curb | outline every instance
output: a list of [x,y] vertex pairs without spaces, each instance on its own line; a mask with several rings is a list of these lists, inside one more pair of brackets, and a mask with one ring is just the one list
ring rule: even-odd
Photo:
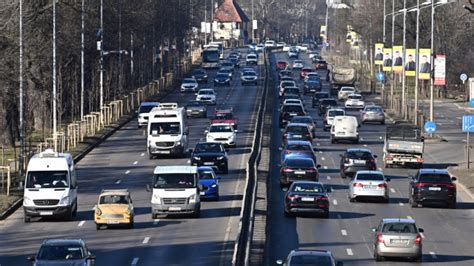
[[23,200],[23,197],[22,197],[17,200],[9,207],[3,212],[0,215],[0,221],[5,219],[15,212],[22,204]]
[[[456,185],[457,185],[472,199],[474,199],[474,195],[465,185],[458,181],[457,183],[456,181]],[[453,176],[454,176],[451,171],[451,167],[447,167],[449,168],[447,169],[449,174]]]

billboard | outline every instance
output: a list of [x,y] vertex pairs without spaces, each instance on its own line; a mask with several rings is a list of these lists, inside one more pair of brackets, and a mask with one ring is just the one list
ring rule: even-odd
[[394,46],[393,49],[393,71],[397,72],[401,72],[403,69],[403,46]]
[[392,49],[390,48],[384,48],[383,51],[384,55],[383,56],[383,71],[392,71]]
[[406,49],[405,68],[405,75],[408,76],[416,76],[416,49]]
[[446,85],[446,56],[444,55],[436,55],[435,59],[434,60],[434,85]]
[[419,52],[419,63],[418,61],[419,67],[419,79],[422,80],[429,80],[431,77],[431,71],[432,69],[430,61],[431,51],[430,49],[420,49]]
[[374,61],[375,65],[383,65],[383,52],[384,44],[382,43],[376,43],[375,46]]

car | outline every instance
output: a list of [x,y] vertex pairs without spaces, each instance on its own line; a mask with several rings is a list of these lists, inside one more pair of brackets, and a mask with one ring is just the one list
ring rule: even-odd
[[276,65],[276,69],[279,70],[285,70],[288,65],[289,64],[285,61],[278,61]]
[[266,49],[268,46],[269,48],[276,47],[276,42],[272,40],[267,40],[264,45]]
[[343,262],[335,260],[331,252],[324,250],[292,250],[287,257],[285,261],[281,260],[277,260],[276,263],[277,265],[294,266],[308,265],[329,266],[343,266]]
[[297,87],[286,87],[283,89],[282,96],[281,95],[282,99],[285,95],[290,94],[295,94],[300,95],[300,89]]
[[251,84],[258,85],[258,76],[256,72],[254,71],[244,71],[241,76],[241,84],[244,85]]
[[327,110],[325,115],[323,119],[324,131],[328,131],[331,127],[333,123],[335,115],[336,116],[345,116],[345,110],[341,108],[331,108]]
[[229,57],[228,61],[229,59],[229,63],[230,62],[233,64],[234,68],[240,68],[240,61],[239,57],[233,56],[234,57]]
[[232,81],[233,77],[233,68],[229,67],[221,67],[218,71],[217,73],[219,74],[220,73],[226,73]]
[[328,66],[327,67],[327,62],[323,60],[318,60],[317,62],[316,60],[315,67],[318,70],[327,70]]
[[246,64],[247,66],[252,65],[257,65],[258,63],[258,59],[256,54],[248,54],[246,58]]
[[256,49],[257,44],[255,43],[252,43],[248,44],[248,47],[250,51],[255,51]]
[[193,69],[192,76],[198,83],[207,83],[208,81],[208,75],[206,71],[207,70],[201,69],[203,68],[199,68],[194,70]]
[[212,118],[211,123],[212,124],[223,123],[230,124],[234,127],[233,128],[237,130],[238,124],[237,119],[234,117],[233,112],[233,108],[229,108],[225,109],[215,109],[214,117]]
[[193,78],[184,78],[182,82],[180,88],[182,93],[183,92],[196,92],[199,86],[197,81]]
[[354,143],[359,143],[359,130],[358,132],[359,125],[356,117],[352,116],[344,115],[346,116],[335,116],[330,130],[330,136],[331,144],[334,144],[340,141],[350,141]]
[[304,66],[304,64],[302,60],[294,60],[293,65],[292,63],[292,68],[295,69],[302,69]]
[[319,73],[315,72],[307,72],[304,77],[304,79],[305,83],[308,79],[314,79],[312,78],[319,79],[320,79],[320,77]]
[[456,185],[453,181],[457,181],[456,177],[452,177],[447,169],[419,169],[415,176],[410,177],[409,195],[409,201],[412,207],[422,206],[427,204],[444,205],[450,208],[456,208],[456,200],[457,192]]
[[217,73],[214,79],[214,86],[223,85],[230,86],[231,79],[227,73]]
[[293,74],[291,70],[281,70],[279,73],[279,80],[280,80],[284,77],[291,77]]
[[306,76],[306,74],[312,72],[313,70],[313,69],[306,67],[302,67],[304,68],[301,68],[299,75],[301,80],[303,80]]
[[284,100],[293,99],[302,100],[300,95],[295,93],[286,93],[282,96],[281,101],[282,103],[286,101]]
[[234,69],[234,65],[235,67],[234,63],[233,63],[229,61],[225,61],[223,62],[222,62],[220,66],[221,66],[221,69],[219,71],[220,73],[222,69],[227,69],[231,70],[231,74]]
[[198,101],[202,102],[206,104],[212,105],[216,105],[216,99],[217,95],[214,90],[215,89],[209,88],[203,88],[205,89],[200,89],[196,94],[196,101]]
[[299,56],[299,52],[297,48],[293,47],[292,47],[288,50],[287,54],[289,59],[290,58],[298,58]]
[[228,158],[227,153],[224,147],[221,143],[215,142],[198,142],[194,149],[190,149],[189,152],[191,155],[190,164],[194,166],[205,166],[214,168],[224,174],[228,174]]
[[326,188],[322,183],[310,181],[297,181],[292,183],[285,194],[284,205],[284,213],[286,217],[289,217],[299,213],[309,214],[308,213],[321,215],[324,218],[329,218],[329,211],[330,205],[328,193],[331,191],[330,188]]
[[354,94],[349,94],[345,103],[345,108],[348,109],[362,109],[365,107],[365,103],[362,98],[362,95],[353,93]]
[[285,42],[278,42],[276,45],[277,48],[282,48],[287,45],[286,44]]
[[206,141],[209,142],[218,142],[223,144],[224,146],[229,147],[236,147],[236,136],[237,130],[235,130],[232,124],[228,123],[213,123],[215,124],[211,124],[207,130],[205,130],[206,137]]
[[318,109],[319,111],[319,115],[321,115],[325,114],[328,109],[332,107],[336,107],[338,106],[338,102],[335,99],[331,98],[327,98],[323,99],[320,99]]
[[310,158],[289,157],[284,161],[282,162],[280,170],[280,188],[288,187],[295,181],[319,181],[319,177],[318,168],[320,168],[320,165],[316,165],[316,163]]
[[303,92],[305,95],[310,93],[314,93],[322,90],[322,84],[320,78],[308,78],[310,79],[306,79],[304,83],[304,88]]
[[351,94],[356,93],[356,89],[354,87],[350,87],[344,86],[342,87],[341,87],[338,93],[338,100],[343,101],[345,101],[346,100],[348,95]]
[[312,98],[312,108],[319,107],[320,101],[320,100],[325,99],[331,98],[328,92],[315,92]]
[[43,241],[41,246],[37,254],[33,256],[29,256],[28,260],[34,263],[34,265],[94,265],[96,257],[91,253],[86,244],[84,240],[80,239],[49,239]]
[[288,140],[287,142],[281,150],[281,162],[285,161],[288,157],[304,157],[313,159],[316,163],[316,156],[314,152],[313,148],[310,142],[308,141],[292,140]]
[[295,116],[297,117],[293,117],[290,121],[290,123],[302,123],[307,124],[312,133],[314,139],[316,135],[316,126],[315,122],[311,116]]
[[381,106],[373,105],[367,105],[361,110],[360,115],[360,120],[362,124],[369,122],[377,122],[381,124],[385,124],[385,114],[383,109]]
[[282,51],[284,52],[288,52],[290,50],[291,46],[292,45],[287,44],[283,46]]
[[212,167],[204,166],[200,166],[202,167],[198,167],[199,183],[200,187],[201,185],[200,192],[200,196],[201,200],[213,200],[218,201],[219,199],[219,181],[221,177],[216,175],[213,168]]
[[241,73],[241,76],[244,72],[248,71],[251,71],[256,72],[256,70],[252,67],[244,67],[240,69]]
[[279,85],[279,95],[282,96],[283,94],[284,88],[287,87],[296,87],[296,82],[292,80],[283,80],[285,81],[281,81]]
[[289,140],[299,140],[312,142],[313,140],[313,136],[311,131],[308,125],[303,123],[288,123],[282,135],[283,143],[285,143]]
[[284,105],[289,104],[300,104],[304,109],[304,102],[300,99],[285,99],[282,104]]
[[364,171],[358,170],[349,184],[349,198],[350,202],[354,202],[362,198],[373,198],[382,199],[384,203],[389,203],[389,192],[388,183],[390,180],[389,178],[385,177],[382,171]]
[[155,107],[159,106],[160,103],[158,102],[142,102],[140,105],[140,106],[137,111],[138,123],[138,128],[148,125],[149,115],[150,111]]
[[373,236],[373,247],[374,249],[373,254],[375,261],[381,261],[387,257],[391,257],[410,258],[408,259],[421,263],[423,254],[422,247],[424,229],[417,227],[415,220],[411,219],[393,218],[383,218],[377,227],[372,228]]
[[206,118],[207,116],[207,109],[206,105],[202,102],[201,101],[191,100],[192,101],[188,101],[185,106],[186,112],[187,117],[199,117]]
[[348,176],[352,176],[358,172],[356,171],[371,170],[376,170],[377,168],[375,159],[378,157],[372,153],[369,149],[357,148],[349,148],[344,153],[339,156],[341,157],[340,164],[340,174],[342,178],[346,178]]
[[265,45],[263,44],[257,44],[255,50],[256,52],[261,53],[265,50]]
[[99,230],[104,226],[106,227],[113,226],[122,225],[128,228],[133,228],[134,224],[134,209],[130,193],[127,189],[110,189],[101,191],[99,198],[95,207],[94,216],[94,221],[96,225],[96,229]]
[[305,110],[304,109],[301,105],[297,104],[289,104],[282,106],[282,107],[280,111],[280,117],[279,122],[281,127],[285,126],[294,116],[305,116],[306,114]]
[[315,51],[312,51],[308,53],[308,57],[309,59],[313,59],[315,57],[319,56],[319,53]]

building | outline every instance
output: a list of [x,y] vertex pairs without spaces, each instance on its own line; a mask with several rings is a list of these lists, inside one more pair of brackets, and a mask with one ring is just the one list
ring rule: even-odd
[[214,14],[213,28],[214,41],[223,41],[226,47],[236,46],[243,45],[248,42],[248,34],[249,20],[248,18],[240,7],[235,0],[225,0],[216,10]]

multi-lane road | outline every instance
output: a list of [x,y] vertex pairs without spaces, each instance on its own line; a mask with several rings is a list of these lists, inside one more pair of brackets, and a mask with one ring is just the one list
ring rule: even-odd
[[[474,265],[474,249],[472,245],[474,237],[474,204],[464,191],[458,187],[457,209],[431,208],[418,208],[412,209],[408,203],[408,176],[416,171],[401,168],[383,169],[382,157],[383,139],[386,125],[365,124],[360,127],[360,144],[330,144],[329,133],[322,130],[322,119],[311,105],[310,97],[305,95],[305,102],[311,116],[316,119],[318,124],[317,137],[313,144],[319,164],[323,166],[320,171],[320,181],[331,186],[334,192],[330,193],[331,211],[329,219],[309,217],[286,218],[283,213],[283,200],[284,194],[279,187],[279,168],[280,152],[277,147],[281,144],[281,133],[276,122],[278,118],[278,109],[274,106],[269,182],[268,188],[269,194],[269,225],[267,233],[267,245],[266,262],[271,265],[278,259],[284,259],[290,250],[298,248],[309,249],[323,249],[332,251],[335,257],[343,261],[345,265],[404,265],[409,263],[402,261],[375,262],[373,258],[373,236],[370,228],[378,225],[381,218],[403,218],[410,217],[416,220],[418,226],[425,229],[423,244],[423,265]],[[389,204],[368,202],[352,203],[348,200],[348,180],[342,179],[339,173],[340,153],[351,147],[367,148],[379,156],[378,167],[392,180],[389,184],[390,192],[390,200]],[[286,60],[286,53],[278,53],[271,58],[273,66],[278,59]],[[438,165],[428,157],[428,167],[444,167],[443,163]],[[329,90],[329,83],[323,81],[323,90]],[[310,61],[306,59],[304,64],[309,65]],[[350,115],[357,115],[357,112],[349,112]],[[276,79],[276,72],[273,68],[272,72]]]
[[[216,202],[202,202],[200,219],[179,217],[152,219],[150,204],[151,194],[146,191],[146,186],[151,180],[154,167],[158,165],[189,165],[189,158],[166,158],[150,160],[146,153],[146,137],[144,129],[137,129],[136,121],[129,122],[77,164],[77,173],[79,182],[78,215],[72,222],[42,220],[26,224],[23,221],[23,212],[21,208],[0,224],[0,266],[32,265],[25,258],[36,253],[43,240],[54,238],[82,238],[97,258],[96,265],[230,265],[238,228],[242,196],[245,183],[245,170],[250,152],[258,100],[261,96],[262,86],[241,86],[237,69],[231,87],[217,87],[217,108],[233,107],[235,115],[239,122],[239,132],[237,138],[237,147],[229,150],[229,174],[223,175],[220,184],[220,200]],[[93,219],[93,208],[102,189],[130,189],[135,209],[135,229],[110,229],[97,231]],[[188,119],[190,130],[190,148],[204,138],[204,131],[209,124],[209,118]],[[194,94],[181,94],[177,91],[168,95],[160,102],[177,102],[181,105],[194,98]],[[209,74],[209,84],[200,87],[211,87],[216,70],[211,70]],[[263,59],[256,70],[263,76]],[[208,116],[213,114],[214,107],[208,107]]]

